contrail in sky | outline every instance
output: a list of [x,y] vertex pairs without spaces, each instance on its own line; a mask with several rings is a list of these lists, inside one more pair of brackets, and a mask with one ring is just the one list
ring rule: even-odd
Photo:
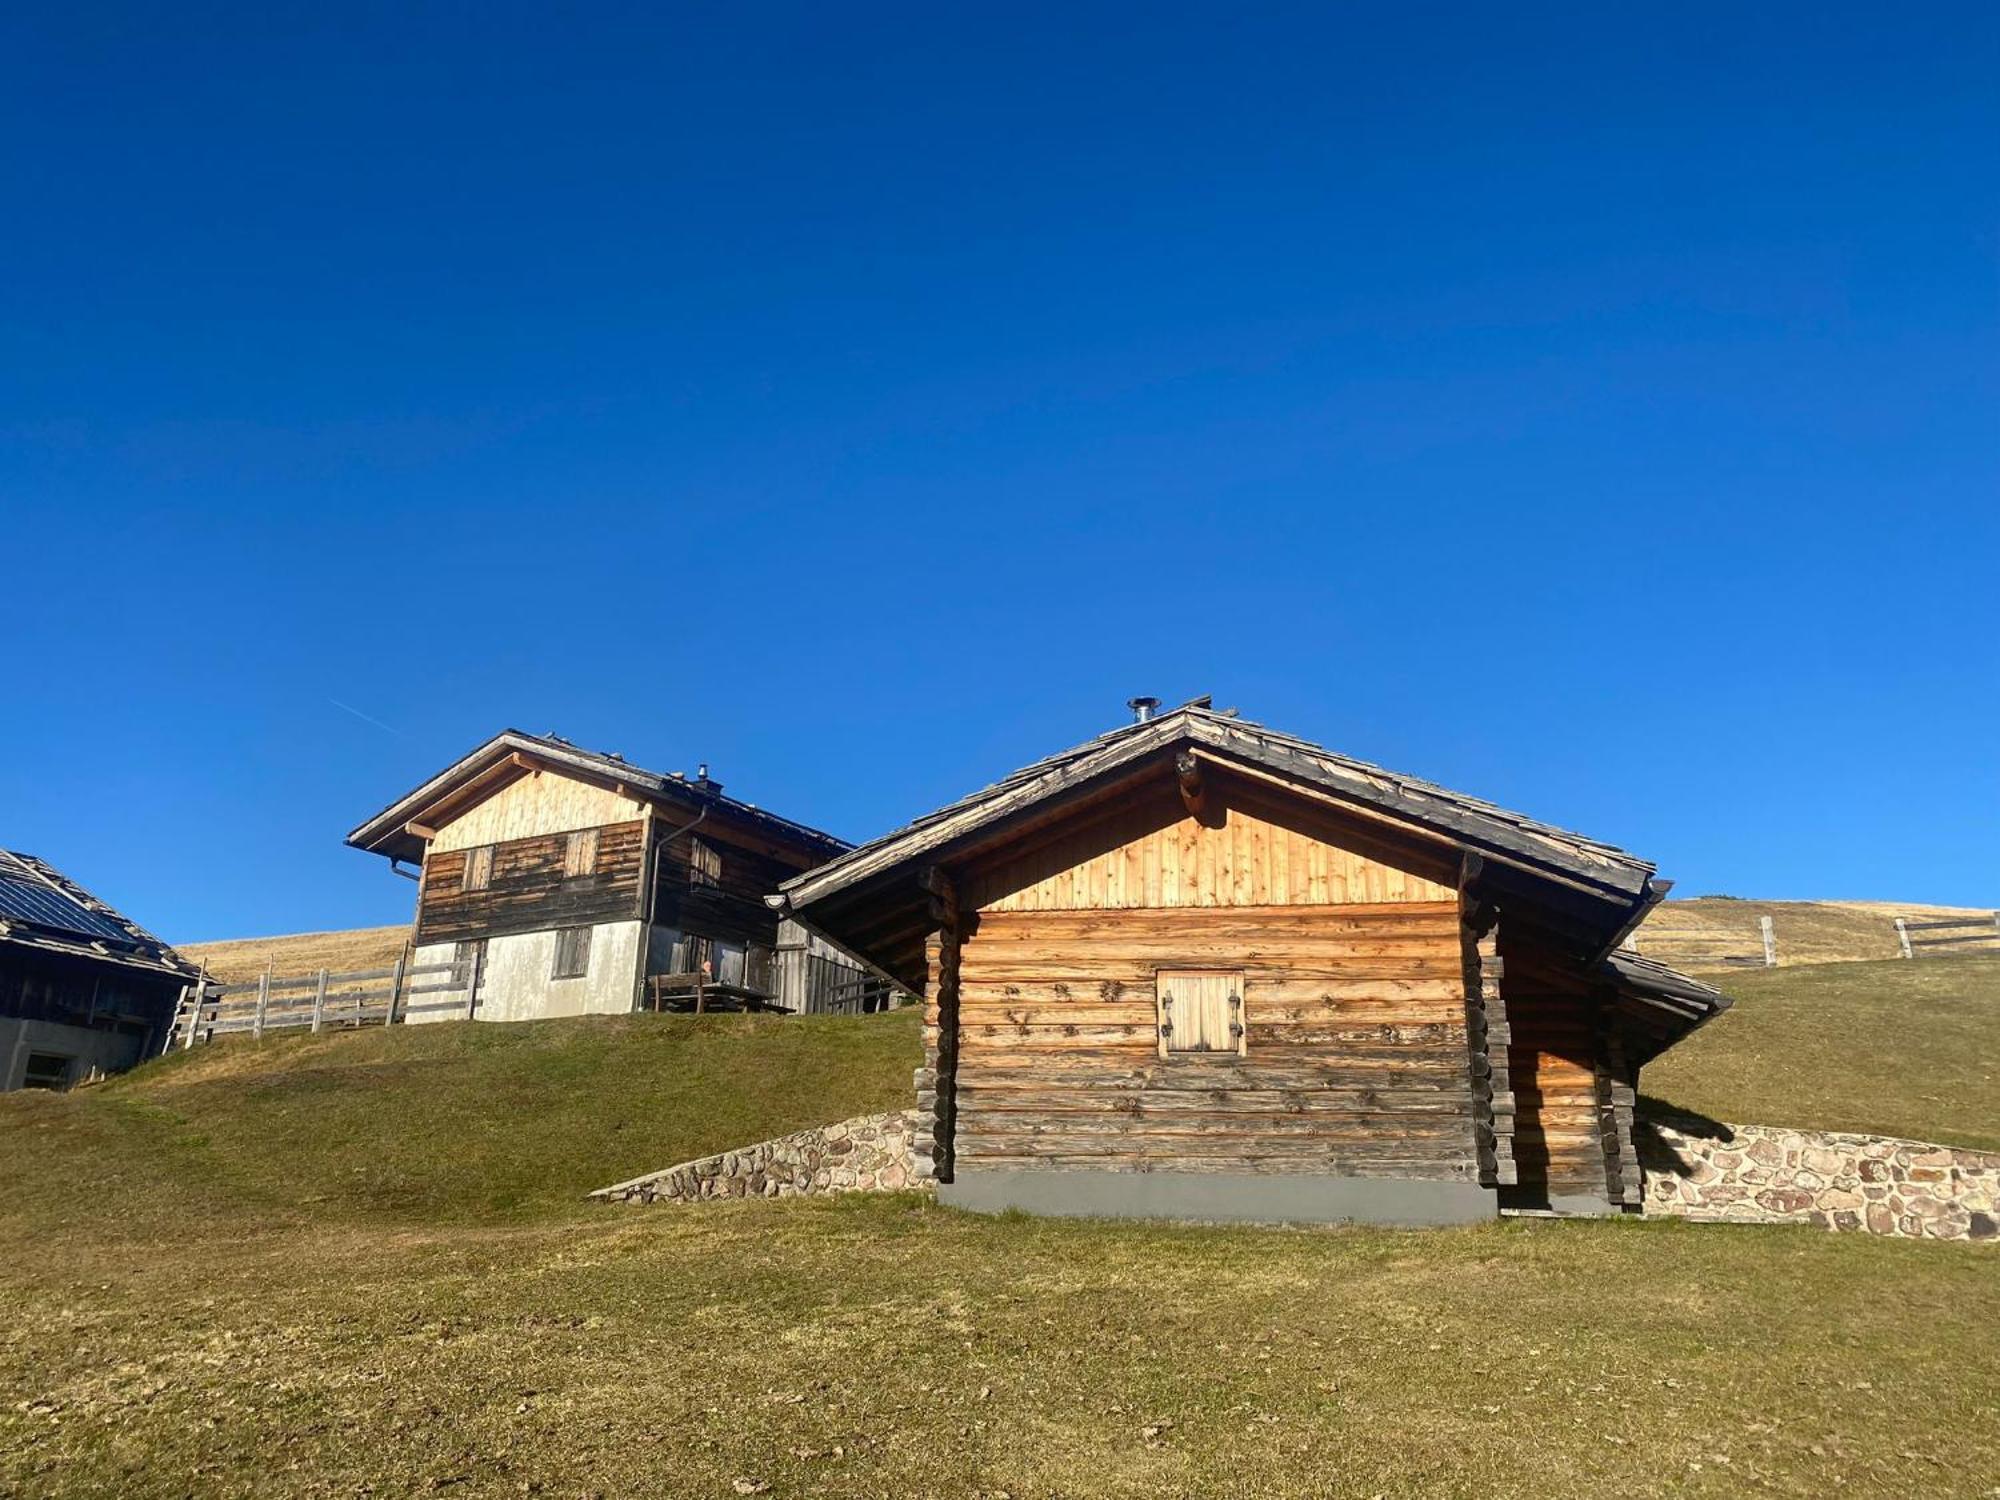
[[340,700],[329,698],[327,702],[359,719],[398,737],[409,738],[404,732]]

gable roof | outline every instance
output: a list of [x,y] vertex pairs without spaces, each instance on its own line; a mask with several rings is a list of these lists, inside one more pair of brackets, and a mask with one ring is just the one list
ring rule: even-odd
[[39,858],[26,853],[0,850],[0,944],[174,977],[193,977],[198,969],[168,945]]
[[636,797],[675,807],[720,809],[754,826],[776,841],[798,845],[825,857],[841,853],[851,846],[844,840],[723,794],[718,783],[643,769],[612,753],[585,750],[557,736],[539,736],[507,728],[424,782],[352,830],[344,840],[349,846],[395,859],[420,860],[425,840],[408,832],[406,826],[426,812],[491,780],[490,792],[533,769],[545,768],[593,782],[622,788]]
[[1416,778],[1396,773],[1194,703],[1142,722],[1127,725],[1023,768],[1006,778],[866,844],[785,884],[782,890],[792,908],[806,907],[917,857],[938,852],[1009,817],[1160,753],[1187,745],[1221,759],[1264,769],[1363,811],[1436,833],[1484,855],[1584,887],[1611,900],[1628,902],[1646,896],[1656,867],[1622,850]]

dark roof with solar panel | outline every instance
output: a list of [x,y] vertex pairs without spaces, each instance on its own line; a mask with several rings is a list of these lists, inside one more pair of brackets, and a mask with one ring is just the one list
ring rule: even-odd
[[197,971],[168,945],[35,856],[0,849],[0,943],[164,973],[190,975]]

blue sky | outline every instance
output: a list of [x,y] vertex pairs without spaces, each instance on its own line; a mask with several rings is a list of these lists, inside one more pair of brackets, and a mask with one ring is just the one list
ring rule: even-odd
[[174,940],[406,920],[413,888],[339,842],[350,826],[502,725],[554,731],[664,770],[706,760],[735,794],[858,839],[1121,720],[1126,696],[1210,693],[1254,718],[1628,846],[1693,892],[1993,903],[2000,814],[1994,587],[2000,566],[2000,14],[1989,7],[1572,8],[661,7],[392,9],[257,7],[172,13],[83,8],[0,19],[0,506],[9,600],[0,757],[0,844],[41,853]]

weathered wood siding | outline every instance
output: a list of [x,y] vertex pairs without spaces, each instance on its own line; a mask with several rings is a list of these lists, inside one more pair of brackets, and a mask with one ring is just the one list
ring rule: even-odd
[[637,815],[635,803],[613,791],[550,772],[526,774],[504,786],[437,831],[430,845],[431,854],[625,822]]
[[[801,858],[790,862],[730,842],[730,829],[711,820],[689,834],[675,837],[661,847],[656,864],[657,889],[653,917],[658,925],[731,942],[775,946],[778,933],[778,915],[766,905],[763,898],[809,865]],[[701,836],[720,857],[716,884],[695,884],[690,880],[691,838]]]
[[1133,797],[1115,812],[1081,827],[1052,832],[1039,845],[967,878],[965,896],[968,905],[995,912],[1199,907],[1336,905],[1456,900],[1449,864],[1391,847],[1358,823],[1342,823],[1218,774],[1212,777],[1214,809],[1204,821],[1184,812],[1171,781]]
[[[1292,1171],[1471,1181],[1476,1176],[1457,903],[1432,903],[980,913],[960,955],[956,1161],[966,1165],[1122,1166],[1192,1171]],[[1243,973],[1244,1052],[1159,1056],[1154,974],[1161,968],[1232,969]]]
[[1511,1035],[1508,1062],[1517,1111],[1513,1150],[1521,1186],[1555,1195],[1586,1195],[1617,1199],[1607,1175],[1607,1151],[1615,1158],[1629,1147],[1629,1108],[1626,1114],[1627,1141],[1607,1140],[1601,1097],[1604,1087],[1603,998],[1558,957],[1511,937],[1503,915],[1499,944],[1504,963],[1502,985]]
[[637,918],[641,913],[644,822],[639,820],[600,826],[595,874],[564,878],[567,833],[557,832],[494,844],[492,877],[486,889],[463,890],[466,849],[433,851],[427,856],[419,902],[416,941],[421,944],[459,941]]
[[[1077,825],[1045,829],[963,875],[954,1018],[930,996],[938,1097],[954,1115],[949,1157],[958,1167],[1118,1167],[1143,1170],[1306,1173],[1475,1181],[1478,1171],[1469,1065],[1460,910],[1448,860],[1431,850],[1392,847],[1374,830],[1220,776],[1210,778],[1199,817],[1188,815],[1170,778]],[[1241,973],[1243,1051],[1161,1054],[1156,978],[1161,969]]]

